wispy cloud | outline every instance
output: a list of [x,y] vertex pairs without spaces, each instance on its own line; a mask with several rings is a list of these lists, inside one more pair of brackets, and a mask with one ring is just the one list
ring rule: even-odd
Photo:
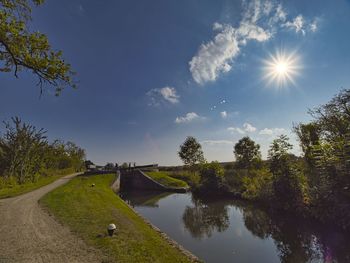
[[224,119],[228,118],[227,117],[227,112],[225,111],[221,111],[223,112],[220,112],[221,117]]
[[227,24],[214,23],[213,29],[216,33],[215,37],[208,42],[201,45],[198,50],[196,55],[194,55],[189,63],[189,69],[195,82],[201,85],[211,81],[215,81],[220,75],[231,71],[234,63],[234,59],[239,55],[243,47],[250,41],[264,42],[272,38],[278,29],[283,28],[294,28],[297,33],[300,32],[304,34],[308,30],[313,32],[317,30],[317,20],[311,23],[307,23],[302,15],[299,15],[290,21],[287,20],[288,14],[281,4],[268,0],[264,1],[260,0],[254,0],[250,1],[243,1],[243,15],[238,27]]
[[233,133],[236,132],[240,134],[245,134],[245,131],[243,129],[236,127],[231,127],[227,128],[227,130]]
[[184,116],[177,117],[175,120],[175,123],[179,124],[183,123],[187,123],[191,122],[195,120],[201,120],[205,119],[205,118],[198,115],[198,114],[194,112],[190,112],[188,113]]
[[202,144],[207,145],[233,145],[233,142],[228,140],[204,140],[199,142]]
[[233,27],[227,25],[225,26],[221,25],[219,26],[213,29],[220,31],[213,40],[201,45],[196,55],[192,59],[189,63],[191,72],[193,78],[197,83],[202,84],[209,81],[215,81],[217,77],[220,73],[231,71],[231,67],[230,63],[234,57],[238,55],[239,51],[238,42],[235,35],[235,31]]
[[163,103],[169,103],[174,104],[179,103],[180,96],[178,95],[176,89],[173,87],[169,87],[167,86],[160,89],[153,89],[147,92],[146,95],[148,96],[149,100],[149,106],[158,106]]
[[302,35],[306,35],[307,32],[316,32],[318,28],[318,23],[317,19],[312,20],[314,21],[307,20],[301,15],[297,15],[292,21],[288,21],[282,25],[285,27],[295,31],[297,33],[301,33]]
[[283,128],[265,128],[261,130],[260,129],[259,134],[262,135],[272,136],[274,135],[278,135],[288,132]]
[[244,123],[243,126],[245,131],[249,133],[250,133],[254,132],[258,129],[252,125],[248,123]]
[[227,128],[227,130],[233,133],[236,133],[234,132],[241,134],[249,133],[253,133],[253,132],[257,131],[257,128],[255,127],[251,124],[246,122],[246,123],[243,124],[242,128],[238,127],[231,127]]

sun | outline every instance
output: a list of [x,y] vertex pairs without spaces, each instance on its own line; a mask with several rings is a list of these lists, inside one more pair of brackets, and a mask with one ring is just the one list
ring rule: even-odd
[[291,84],[295,85],[295,78],[299,73],[301,67],[299,59],[295,52],[288,54],[285,52],[278,51],[275,55],[270,55],[269,59],[264,61],[265,66],[264,67],[264,79],[267,79],[268,86],[273,86],[279,88],[287,87]]

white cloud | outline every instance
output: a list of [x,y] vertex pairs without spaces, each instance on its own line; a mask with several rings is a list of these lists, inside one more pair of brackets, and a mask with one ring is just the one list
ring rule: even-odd
[[213,25],[213,30],[217,32],[213,39],[201,45],[198,50],[195,56],[194,55],[189,63],[190,71],[195,82],[201,85],[206,83],[215,81],[219,76],[232,70],[235,58],[239,55],[241,50],[249,41],[254,40],[260,42],[264,42],[272,38],[278,28],[293,28],[297,33],[301,32],[304,36],[307,30],[314,32],[318,29],[316,21],[308,25],[302,15],[298,15],[291,21],[287,21],[287,13],[281,4],[268,0],[254,0],[250,1],[242,0],[243,6],[242,18],[237,28],[227,24],[221,24],[216,21]]
[[272,135],[273,134],[273,130],[271,129],[265,128],[258,133],[261,135]]
[[282,26],[290,29],[295,31],[297,33],[301,33],[302,35],[306,35],[307,32],[316,32],[318,28],[318,24],[317,19],[315,19],[311,22],[307,20],[301,15],[299,13],[299,15],[295,17],[292,21],[288,21],[282,25]]
[[261,135],[265,135],[270,136],[274,135],[278,135],[288,132],[283,128],[276,128],[268,129],[270,128],[265,128],[259,131],[260,136]]
[[237,41],[234,28],[228,25],[221,25],[220,28],[217,24],[215,28],[220,31],[213,40],[201,45],[196,55],[192,59],[189,63],[193,79],[199,84],[203,84],[209,81],[215,81],[219,74],[227,72],[231,70],[231,66],[230,63],[233,59],[239,52],[238,41]]
[[172,87],[165,87],[161,89],[160,88],[160,92],[164,99],[174,104],[174,103],[178,103],[179,101],[180,96],[176,94],[176,89]]
[[318,23],[316,19],[309,25],[311,26],[309,26],[311,31],[314,32],[316,32],[318,28]]
[[179,124],[182,123],[188,123],[198,119],[204,119],[204,117],[200,117],[197,113],[193,112],[189,112],[191,113],[188,113],[184,116],[178,117],[175,119],[175,123]]
[[173,104],[175,104],[179,102],[179,100],[180,96],[177,93],[175,88],[166,86],[160,89],[153,89],[147,92],[146,94],[149,98],[150,102],[149,103],[150,106],[159,106],[163,101],[163,103],[166,102]]
[[228,118],[227,117],[227,112],[225,111],[221,111],[223,112],[220,112],[221,117],[224,119]]
[[257,130],[256,127],[255,127],[248,123],[244,123],[243,126],[244,130],[247,132],[251,133],[256,131]]
[[280,4],[279,3],[276,9],[276,13],[275,18],[274,16],[275,21],[282,21],[282,22],[286,20],[287,16],[287,14],[284,10],[282,5]]
[[244,134],[246,132],[240,128],[236,127],[230,127],[228,128],[227,129],[227,130],[233,133],[236,132],[240,134]]
[[227,128],[227,130],[233,133],[237,132],[237,133],[241,134],[250,133],[256,132],[255,131],[258,129],[252,125],[248,123],[244,123],[242,128],[236,127],[231,127]]
[[300,32],[304,35],[305,35],[304,24],[304,19],[302,15],[297,15],[299,16],[295,17],[293,21],[288,21],[283,25],[286,27],[292,29],[294,29],[296,33]]
[[263,12],[265,15],[269,15],[271,12],[273,8],[273,3],[269,1],[266,1],[263,5]]
[[212,145],[223,145],[221,144],[228,145],[233,145],[233,142],[228,140],[205,140],[200,142],[201,144]]

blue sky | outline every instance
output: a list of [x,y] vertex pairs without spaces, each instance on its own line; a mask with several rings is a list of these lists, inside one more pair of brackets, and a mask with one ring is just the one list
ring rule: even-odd
[[[117,162],[158,163],[164,165],[181,164],[177,154],[178,148],[188,135],[195,136],[202,144],[205,156],[208,160],[233,161],[233,144],[247,134],[260,144],[264,158],[270,142],[280,133],[288,134],[295,145],[294,153],[299,153],[295,137],[290,131],[294,123],[310,120],[307,109],[326,102],[343,87],[349,89],[350,77],[350,1],[271,1],[186,0],[172,1],[117,1],[47,0],[44,5],[34,10],[31,29],[46,33],[54,49],[63,49],[65,59],[71,63],[79,79],[78,90],[65,89],[58,99],[48,88],[40,100],[35,78],[29,72],[22,72],[17,80],[10,74],[1,73],[0,120],[7,120],[12,116],[19,116],[24,120],[47,130],[51,139],[59,138],[74,141],[86,149],[88,158],[98,163]],[[265,77],[269,74],[276,74],[274,67],[266,70],[266,65],[279,50],[286,55],[279,60],[286,64],[286,57],[292,56],[287,71],[292,80],[281,84]]]

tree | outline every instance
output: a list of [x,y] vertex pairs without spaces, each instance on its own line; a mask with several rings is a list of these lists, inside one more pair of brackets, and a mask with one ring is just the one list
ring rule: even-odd
[[22,184],[30,181],[35,182],[39,177],[55,175],[69,172],[73,169],[79,172],[83,167],[85,156],[85,151],[71,142],[65,143],[57,139],[53,143],[49,143],[46,138],[46,131],[42,129],[38,129],[34,126],[21,121],[19,117],[14,117],[11,122],[5,122],[5,132],[0,138],[0,176],[3,180],[2,181],[10,184],[15,183]]
[[253,167],[253,166],[261,161],[260,145],[256,143],[247,136],[241,139],[235,144],[234,149],[234,153],[237,163],[237,167],[247,169]]
[[74,73],[71,69],[71,65],[65,62],[62,57],[62,52],[53,50],[50,45],[46,35],[39,32],[30,32],[28,29],[28,23],[31,19],[31,8],[32,2],[36,7],[42,4],[45,0],[0,0],[0,72],[13,72],[17,79],[19,71],[26,69],[32,72],[38,79],[38,85],[42,94],[44,84],[52,85],[55,89],[56,95],[60,93],[63,88],[68,86],[76,88],[72,78]]
[[129,167],[128,163],[124,162],[121,166],[122,169],[127,169]]
[[300,123],[297,125],[293,127],[294,132],[296,133],[299,139],[301,149],[303,150],[304,154],[306,160],[309,165],[313,166],[313,150],[316,146],[320,145],[320,129],[319,125],[315,122],[310,122],[312,123],[304,124]]
[[204,163],[205,161],[203,154],[203,152],[201,146],[194,137],[190,136],[188,136],[185,141],[181,146],[180,144],[180,150],[178,153],[179,157],[180,157],[184,164],[189,166],[193,169],[195,165],[199,163]]
[[343,89],[327,103],[308,111],[313,118],[312,122],[305,124],[300,124],[294,129],[299,139],[307,164],[307,176],[309,185],[310,201],[313,207],[312,212],[314,216],[322,220],[337,220],[338,224],[344,227],[349,227],[350,209],[349,200],[350,176],[350,94],[350,89]]
[[273,141],[268,152],[268,159],[270,163],[270,170],[273,175],[273,189],[275,197],[275,204],[276,206],[287,210],[291,208],[296,209],[301,208],[304,202],[306,196],[307,186],[307,182],[300,166],[299,167],[297,162],[293,161],[292,154],[289,153],[293,146],[289,143],[289,138],[285,135],[281,135]]
[[284,174],[283,173],[284,170],[287,169],[286,164],[288,163],[289,157],[289,152],[292,148],[293,147],[289,142],[289,138],[285,135],[280,135],[278,138],[274,139],[270,146],[270,148],[268,152],[268,159],[270,162],[270,168],[271,172],[275,174],[280,173]]
[[2,163],[3,171],[0,171],[4,173],[6,177],[12,176],[16,178],[18,183],[23,183],[27,181],[35,181],[38,174],[43,165],[44,150],[47,143],[45,133],[47,132],[42,129],[37,129],[33,126],[22,122],[18,117],[12,118],[12,124],[8,122],[5,123],[6,131],[4,135],[0,140],[0,147],[2,152],[4,153],[0,162]]
[[321,128],[322,136],[326,140],[335,142],[346,137],[346,135],[350,133],[350,89],[344,89],[338,94],[332,98],[330,102],[320,106],[312,110],[309,110],[309,114],[315,119],[317,123]]

